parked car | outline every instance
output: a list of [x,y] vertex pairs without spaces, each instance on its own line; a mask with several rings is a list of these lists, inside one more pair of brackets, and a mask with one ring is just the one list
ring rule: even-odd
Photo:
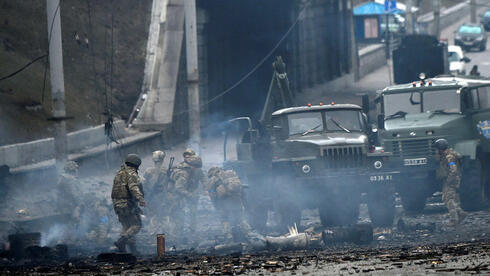
[[484,13],[482,14],[480,22],[484,27],[486,31],[490,31],[490,9],[489,9]]
[[462,48],[459,46],[454,45],[450,45],[449,47],[448,45],[448,55],[449,67],[451,74],[456,75],[465,75],[466,73],[466,63],[470,62],[472,60],[465,56],[464,55]]
[[487,39],[487,35],[482,24],[466,23],[459,28],[455,35],[454,42],[455,45],[460,46],[465,50],[469,50],[473,48],[476,48],[483,52],[486,48]]

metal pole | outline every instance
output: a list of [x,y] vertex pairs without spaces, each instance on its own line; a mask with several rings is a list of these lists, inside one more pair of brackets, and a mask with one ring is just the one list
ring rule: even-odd
[[185,0],[184,4],[185,14],[185,26],[186,48],[187,79],[188,91],[189,119],[189,135],[190,140],[189,142],[190,146],[194,148],[200,153],[200,107],[199,84],[198,57],[197,32],[196,15],[196,4],[195,0]]
[[433,0],[433,4],[434,22],[434,30],[433,35],[436,36],[437,39],[439,39],[440,33],[440,0]]
[[406,19],[407,23],[406,25],[408,34],[412,34],[414,33],[413,26],[413,21],[412,4],[412,0],[407,0],[406,5]]
[[476,4],[476,0],[471,0],[470,3],[470,19],[471,23],[476,23],[477,21],[476,16],[477,18],[476,13],[476,9],[477,11]]
[[55,156],[57,169],[61,168],[66,160],[67,139],[66,138],[66,124],[64,120],[66,116],[65,105],[65,93],[64,84],[63,63],[62,38],[60,16],[60,0],[47,0],[47,12],[48,34],[49,53],[50,75],[52,106],[52,116],[55,123]]

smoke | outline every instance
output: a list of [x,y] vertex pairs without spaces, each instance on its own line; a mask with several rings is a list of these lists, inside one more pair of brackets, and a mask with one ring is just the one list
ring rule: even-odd
[[50,246],[54,244],[60,243],[63,239],[68,233],[68,227],[67,225],[59,224],[55,224],[49,228],[47,232],[42,232],[41,235],[41,246]]

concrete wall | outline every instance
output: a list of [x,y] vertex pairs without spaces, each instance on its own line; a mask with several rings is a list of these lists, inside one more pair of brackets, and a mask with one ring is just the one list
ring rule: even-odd
[[359,79],[387,64],[386,55],[385,44],[374,44],[359,50]]
[[40,162],[46,160],[54,158],[54,138],[48,138],[29,142],[26,143],[14,144],[0,147],[0,165],[7,165],[12,168],[34,163]]
[[[48,138],[29,142],[9,145],[0,147],[0,165],[7,165],[11,168],[15,168],[29,165],[49,160],[54,158],[54,138]],[[67,136],[68,150],[70,153],[83,151],[87,149],[106,144],[107,140],[104,130],[104,125],[100,125],[95,127],[90,128],[70,133]],[[130,135],[124,128],[125,124],[123,120],[114,121],[113,133],[114,137],[118,140],[129,136]]]

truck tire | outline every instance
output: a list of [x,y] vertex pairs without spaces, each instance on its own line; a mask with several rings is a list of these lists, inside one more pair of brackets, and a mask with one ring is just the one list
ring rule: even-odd
[[357,223],[358,218],[359,214],[360,194],[355,192],[349,193],[344,192],[335,197],[330,197],[327,199],[320,205],[319,210],[320,219],[323,226],[340,226],[353,224]]
[[404,209],[407,212],[414,214],[421,213],[425,207],[426,199],[431,193],[427,185],[426,181],[422,181],[418,182],[414,182],[411,186],[405,187],[399,191]]
[[485,191],[484,189],[486,181],[486,173],[482,169],[482,162],[478,159],[476,160],[470,160],[463,168],[463,172],[461,184],[459,191],[460,194],[461,206],[464,210],[469,211],[474,211],[481,210],[485,205]]
[[377,192],[373,191],[368,193],[367,197],[367,201],[369,213],[373,226],[380,227],[387,227],[392,226],[395,214],[395,200],[394,193],[386,192]]
[[247,213],[248,217],[248,221],[251,227],[261,233],[265,233],[266,231],[269,207],[264,204],[264,205],[257,204],[248,208]]
[[294,226],[295,223],[299,230],[300,229],[301,217],[301,209],[293,203],[292,202],[282,201],[282,202],[277,204],[276,210],[279,214],[280,217],[279,224],[280,231],[287,231],[289,226],[290,227]]

